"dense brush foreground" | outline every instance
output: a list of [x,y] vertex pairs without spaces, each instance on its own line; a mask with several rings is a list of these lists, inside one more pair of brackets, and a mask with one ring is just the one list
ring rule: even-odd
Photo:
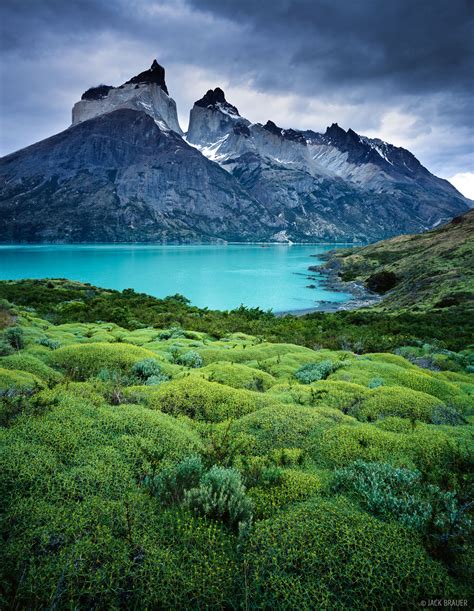
[[28,281],[0,284],[2,337],[0,343],[2,541],[1,608],[350,608],[415,607],[428,598],[468,598],[472,581],[471,519],[474,382],[474,353],[466,349],[472,333],[469,314],[459,306],[420,314],[348,313],[279,318],[256,310],[216,313],[191,307],[179,296],[162,301],[128,291],[121,294],[67,281]]

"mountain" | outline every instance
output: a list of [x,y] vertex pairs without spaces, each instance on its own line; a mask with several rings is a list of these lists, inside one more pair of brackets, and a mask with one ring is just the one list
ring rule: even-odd
[[285,224],[284,234],[292,240],[309,241],[313,238],[363,240],[385,237],[408,231],[422,231],[448,220],[468,207],[467,200],[448,182],[433,175],[408,151],[378,140],[360,136],[350,129],[346,131],[334,123],[323,135],[312,131],[284,130],[271,121],[264,124],[252,124],[240,115],[236,107],[227,101],[220,88],[208,91],[193,107],[186,139],[210,159],[217,162],[239,180],[244,188]]
[[370,289],[384,295],[382,306],[389,309],[394,309],[406,307],[419,309],[444,308],[460,304],[474,306],[474,209],[461,216],[456,217],[449,223],[431,231],[416,235],[403,235],[363,247],[331,251],[324,268],[333,278],[337,275],[341,280],[351,282],[363,282]]
[[7,242],[124,242],[140,242],[293,241],[338,240],[363,241],[431,228],[468,209],[468,202],[453,186],[429,173],[410,152],[375,139],[369,139],[333,124],[324,134],[280,128],[270,121],[263,125],[245,120],[219,87],[209,91],[192,107],[187,135],[180,128],[175,101],[169,95],[163,67],[155,60],[150,68],[117,87],[104,84],[88,89],[74,106],[71,126],[61,133],[0,159],[0,241]]

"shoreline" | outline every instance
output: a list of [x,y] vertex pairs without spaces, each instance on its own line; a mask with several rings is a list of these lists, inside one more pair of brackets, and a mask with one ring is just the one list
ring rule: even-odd
[[327,313],[331,313],[343,311],[353,311],[358,309],[371,307],[381,302],[383,298],[381,296],[371,292],[363,284],[353,281],[345,282],[341,280],[339,276],[340,264],[334,256],[328,253],[319,256],[319,258],[327,262],[322,265],[311,265],[307,268],[309,272],[317,273],[321,276],[320,281],[321,286],[335,292],[349,293],[352,297],[348,300],[343,302],[337,302],[325,301],[315,302],[315,307],[298,310],[288,310],[280,312],[275,312],[275,316],[279,317],[288,316],[303,316],[308,314],[320,312]]

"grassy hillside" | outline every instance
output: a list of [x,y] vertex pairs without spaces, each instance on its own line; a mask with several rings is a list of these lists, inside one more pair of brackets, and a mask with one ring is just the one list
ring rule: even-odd
[[375,291],[386,295],[382,307],[391,309],[405,307],[422,309],[445,308],[460,304],[469,304],[474,307],[474,209],[438,229],[415,235],[403,235],[365,247],[335,251],[330,257],[326,269],[337,271],[342,281],[361,281]]
[[[473,331],[461,305],[429,314],[335,314],[283,319],[252,309],[223,314],[195,309],[180,297],[158,300],[131,292],[118,293],[60,280],[1,284],[0,393],[0,503],[2,507],[1,608],[348,608],[418,607],[420,600],[433,597],[466,598],[473,592],[471,520],[474,386],[474,355],[466,348]],[[456,344],[447,336],[453,333],[456,310],[461,331]]]

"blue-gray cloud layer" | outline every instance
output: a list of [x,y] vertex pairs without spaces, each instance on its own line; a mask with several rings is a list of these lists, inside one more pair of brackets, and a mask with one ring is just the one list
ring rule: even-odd
[[242,109],[251,120],[261,120],[263,112],[283,123],[288,106],[288,96],[292,96],[291,121],[312,121],[294,126],[322,129],[330,114],[314,112],[314,103],[318,109],[344,107],[344,116],[330,118],[360,132],[393,134],[395,141],[400,126],[400,145],[410,143],[423,162],[442,175],[471,170],[474,127],[472,117],[474,58],[473,40],[474,10],[473,0],[258,0],[166,0],[162,1],[130,0],[3,0],[1,12],[2,94],[2,154],[22,147],[67,126],[71,104],[86,87],[101,82],[116,84],[147,67],[154,55],[167,67],[170,88],[183,117],[213,77],[237,90],[263,95],[264,107],[252,114],[252,102]]

